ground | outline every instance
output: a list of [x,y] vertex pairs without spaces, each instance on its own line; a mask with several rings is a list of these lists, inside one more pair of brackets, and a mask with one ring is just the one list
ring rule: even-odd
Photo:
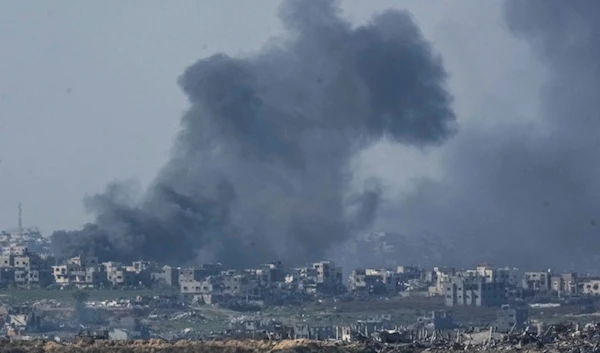
[[[26,289],[7,289],[0,291],[0,300],[15,303],[36,301],[45,299],[48,300],[56,300],[62,302],[69,302],[73,301],[73,293],[77,291],[73,289],[67,290]],[[89,290],[89,301],[95,301],[112,300],[122,298],[134,298],[137,296],[152,296],[167,293],[173,293],[163,290],[144,289],[134,290],[110,290]]]
[[[497,308],[456,307],[450,308],[444,306],[443,298],[416,298],[382,298],[366,300],[357,299],[350,301],[323,300],[299,305],[290,305],[264,308],[261,312],[246,313],[205,305],[174,309],[138,310],[137,314],[146,319],[149,314],[158,315],[159,319],[147,320],[155,332],[180,332],[185,329],[191,329],[198,334],[206,334],[226,330],[230,321],[235,318],[259,316],[263,319],[274,319],[288,325],[309,325],[314,326],[347,325],[379,315],[390,315],[393,323],[400,326],[413,323],[420,317],[434,310],[448,310],[457,322],[463,325],[478,326],[487,325],[495,321]],[[65,311],[65,313],[55,313],[68,318],[74,303],[74,290],[25,290],[11,289],[0,291],[0,301],[8,304],[29,303],[43,299],[60,301],[64,304],[58,308],[49,310]],[[550,323],[567,319],[582,322],[598,321],[600,308],[597,303],[587,307],[585,313],[581,305],[575,305],[556,308],[530,309],[530,318]],[[126,298],[132,299],[138,296],[152,296],[160,294],[174,294],[163,290],[89,290],[89,301],[99,301]],[[106,315],[119,315],[132,310],[127,308],[101,309]]]

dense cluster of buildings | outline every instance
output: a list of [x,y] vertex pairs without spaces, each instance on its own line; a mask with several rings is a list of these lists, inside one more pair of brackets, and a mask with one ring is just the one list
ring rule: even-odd
[[394,270],[390,269],[359,269],[352,271],[349,281],[349,288],[353,293],[360,294],[390,295],[394,293],[429,296],[444,296],[446,306],[500,306],[506,303],[511,296],[533,296],[541,293],[562,296],[587,295],[596,296],[600,295],[600,278],[588,277],[579,277],[575,272],[557,273],[551,270],[536,272],[522,272],[515,268],[496,268],[486,263],[478,265],[475,269],[460,270],[450,267],[436,267],[431,270],[421,270],[415,267],[401,266]]
[[234,298],[260,303],[275,302],[288,299],[347,293],[357,296],[391,296],[396,295],[443,296],[447,306],[502,306],[510,296],[552,292],[562,296],[585,295],[600,295],[600,278],[580,277],[575,273],[556,273],[550,270],[537,272],[522,272],[515,268],[495,268],[488,264],[482,264],[473,269],[461,270],[450,267],[419,268],[415,266],[397,266],[393,268],[375,269],[353,269],[345,280],[340,267],[331,261],[323,261],[296,268],[286,268],[282,262],[269,263],[256,268],[237,270],[227,268],[220,264],[205,264],[192,268],[183,268],[159,265],[148,261],[136,261],[130,264],[124,264],[112,261],[100,262],[97,257],[77,256],[58,264],[50,254],[48,241],[37,230],[20,228],[16,230],[0,232],[0,286],[14,286],[22,288],[71,287],[92,289],[98,288],[146,287],[161,286],[177,288],[182,296],[193,301],[208,303],[217,303]]
[[481,264],[474,269],[460,270],[449,267],[436,267],[432,269],[421,269],[414,266],[399,266],[393,269],[353,269],[345,281],[341,268],[331,261],[323,261],[297,268],[287,268],[280,262],[274,262],[254,268],[238,270],[229,269],[220,264],[205,264],[191,268],[163,266],[147,261],[137,261],[127,264],[112,261],[100,262],[97,257],[77,256],[57,265],[51,256],[32,252],[22,246],[3,247],[0,257],[0,284],[4,286],[12,285],[23,288],[67,287],[86,288],[108,288],[164,286],[178,289],[183,297],[202,303],[217,303],[234,298],[261,303],[282,301],[291,297],[329,295],[348,293],[357,296],[444,296],[447,306],[502,306],[512,294],[555,292],[562,296],[579,295],[600,295],[600,278],[578,277],[576,273],[555,273],[549,270],[540,272],[522,272],[514,268],[494,268],[488,264]]

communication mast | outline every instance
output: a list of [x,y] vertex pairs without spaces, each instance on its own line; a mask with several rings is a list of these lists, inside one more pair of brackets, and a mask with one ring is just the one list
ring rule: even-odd
[[23,233],[22,216],[22,206],[20,202],[18,205],[18,225],[19,233],[21,234]]

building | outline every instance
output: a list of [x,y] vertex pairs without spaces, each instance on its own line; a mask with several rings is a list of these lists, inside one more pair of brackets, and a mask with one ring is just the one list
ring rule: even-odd
[[433,292],[444,295],[445,291],[446,284],[450,282],[453,277],[457,275],[455,268],[451,267],[434,267],[432,274],[431,282],[435,284],[435,289]]
[[595,296],[599,296],[600,294],[600,279],[598,278],[587,278],[579,284],[579,290],[582,294],[586,295]]
[[396,270],[397,273],[405,280],[418,279],[421,277],[422,273],[420,269],[416,266],[398,266]]
[[243,272],[248,275],[253,279],[257,281],[262,285],[267,285],[275,283],[283,283],[285,279],[286,272],[281,261],[271,262],[271,263],[262,265],[260,268],[252,269],[247,269]]
[[397,271],[382,269],[378,270],[374,269],[355,269],[350,275],[348,283],[350,291],[356,294],[377,295],[393,294],[398,293],[400,276]]
[[467,277],[453,276],[445,287],[445,302],[446,306],[475,306],[482,307],[499,306],[505,303],[506,295],[505,284],[501,282],[487,282],[485,278],[477,277]]
[[78,288],[94,288],[102,285],[107,282],[106,266],[102,264],[99,264],[97,257],[89,256],[77,256],[67,260],[66,264],[53,266],[51,272],[55,283],[60,286],[74,286]]
[[137,280],[137,273],[129,270],[125,267],[119,266],[117,267],[113,267],[109,270],[107,267],[107,279],[109,283],[113,286],[135,286],[141,284]]
[[342,274],[342,270],[340,267],[336,267],[334,262],[330,261],[322,261],[303,267],[291,269],[285,278],[285,283],[290,284],[295,284],[300,289],[306,293],[313,295],[316,294],[333,294],[341,292],[345,290]]
[[565,273],[557,275],[551,277],[551,282],[552,290],[555,291],[560,295],[564,294],[568,295],[577,294],[578,292],[578,283],[577,274],[573,272],[569,273]]
[[27,247],[15,247],[3,248],[0,258],[0,269],[2,282],[7,284],[14,283],[17,287],[26,288],[42,288],[48,286],[52,281],[49,269],[46,265],[45,261],[38,255],[34,253],[30,253]]
[[221,278],[216,276],[210,276],[203,280],[194,280],[182,282],[180,290],[181,294],[185,296],[195,295],[202,294],[207,294],[220,293],[222,286]]
[[293,339],[299,339],[322,340],[327,340],[336,338],[337,334],[337,329],[333,326],[318,326],[298,325],[293,328]]
[[529,319],[528,316],[528,310],[525,308],[513,308],[509,305],[502,305],[501,309],[497,312],[496,329],[499,332],[503,333],[507,333],[513,330],[521,330],[525,328]]
[[334,293],[338,292],[344,287],[342,271],[341,267],[336,267],[334,261],[323,261],[321,262],[317,262],[312,265],[316,272],[316,284],[317,292]]
[[426,315],[418,318],[414,328],[424,329],[431,332],[438,330],[450,330],[456,328],[456,325],[451,314],[445,311],[431,311]]
[[218,264],[203,264],[197,268],[184,268],[179,270],[179,287],[181,288],[186,285],[186,282],[192,282],[201,281],[211,276],[214,277],[220,276],[223,269],[221,264],[217,263]]
[[229,276],[224,276],[222,279],[222,286],[221,284],[222,293],[234,297],[242,297],[248,299],[262,299],[262,293],[261,289],[258,284],[255,280],[251,280],[249,276],[245,274],[236,274]]
[[503,268],[496,269],[496,280],[504,283],[510,288],[514,288],[518,287],[521,283],[522,278],[521,277],[521,273],[519,269],[515,268],[505,267]]
[[151,274],[151,280],[156,283],[162,283],[168,286],[173,287],[179,287],[179,280],[180,268],[173,267],[164,265],[160,272],[155,272]]
[[525,272],[524,277],[522,281],[522,286],[524,289],[536,291],[547,291],[551,289],[552,285],[551,281],[552,273],[549,271],[545,272]]

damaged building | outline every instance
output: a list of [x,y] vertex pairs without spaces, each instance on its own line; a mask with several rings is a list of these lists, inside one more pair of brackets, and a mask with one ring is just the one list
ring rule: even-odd
[[0,273],[1,279],[4,284],[14,283],[18,288],[44,288],[53,282],[49,267],[44,259],[36,253],[30,253],[27,247],[11,247],[4,248],[0,257]]
[[506,333],[510,332],[514,330],[523,330],[526,326],[529,319],[528,312],[527,308],[521,307],[513,307],[507,304],[501,306],[500,310],[498,310],[497,315],[496,323],[495,327],[497,332]]

